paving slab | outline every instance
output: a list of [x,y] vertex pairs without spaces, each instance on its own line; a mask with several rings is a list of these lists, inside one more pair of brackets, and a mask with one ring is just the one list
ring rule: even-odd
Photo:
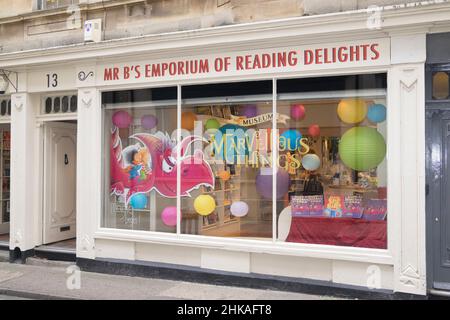
[[[118,300],[149,300],[172,299],[200,300],[204,299],[221,300],[260,300],[264,299],[303,300],[334,299],[329,297],[287,292],[212,285],[170,280],[123,276],[77,271],[80,276],[78,281],[73,282],[75,275],[73,271],[74,265],[52,263],[48,264],[35,262],[31,265],[13,264],[0,262],[0,295],[40,299],[57,299]],[[79,282],[79,288],[69,289],[75,287]]]

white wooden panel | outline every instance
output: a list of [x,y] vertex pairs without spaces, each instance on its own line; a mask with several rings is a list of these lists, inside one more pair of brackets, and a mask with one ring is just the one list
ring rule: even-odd
[[109,240],[96,240],[95,253],[96,257],[103,258],[118,259],[131,260],[135,259],[135,242],[129,242]]
[[318,280],[331,281],[332,277],[332,260],[287,256],[277,255],[277,256],[266,254],[255,254],[251,254],[251,272],[255,273],[279,276],[314,279]]
[[182,246],[176,246],[156,244],[152,244],[136,243],[136,260],[148,261],[184,265],[200,267],[201,263],[201,249],[197,248],[188,247]]
[[332,272],[332,281],[336,283],[352,285],[365,287],[369,289],[384,289],[393,290],[394,286],[393,279],[394,277],[393,266],[362,263],[346,261],[333,261]]
[[244,252],[236,252],[234,251],[220,250],[202,249],[201,260],[201,266],[202,268],[218,270],[224,271],[246,273],[250,273],[250,253]]

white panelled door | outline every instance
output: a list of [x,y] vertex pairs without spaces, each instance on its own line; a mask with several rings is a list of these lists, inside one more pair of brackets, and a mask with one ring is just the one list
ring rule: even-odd
[[74,238],[76,234],[76,124],[57,122],[47,122],[44,128],[44,200],[43,235],[43,240],[44,244]]

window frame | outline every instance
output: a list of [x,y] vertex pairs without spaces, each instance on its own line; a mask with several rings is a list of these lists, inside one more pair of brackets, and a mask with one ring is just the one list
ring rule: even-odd
[[55,0],[56,4],[54,7],[48,8],[47,2],[49,1],[47,0],[36,0],[35,3],[34,11],[42,11],[51,10],[69,7],[69,6],[73,5],[77,5],[81,2],[78,0],[70,0],[71,3],[67,4],[62,4],[58,3],[60,2],[59,0]]
[[[186,246],[201,248],[210,248],[231,250],[252,253],[261,253],[340,260],[365,262],[391,265],[395,262],[393,254],[398,241],[392,236],[395,231],[397,223],[397,215],[393,213],[394,207],[398,208],[398,204],[394,202],[394,190],[390,187],[394,172],[393,169],[397,164],[389,160],[393,130],[394,120],[397,121],[397,111],[387,107],[387,119],[392,118],[391,124],[387,123],[387,138],[386,142],[387,148],[387,201],[389,220],[387,224],[388,243],[386,249],[380,249],[314,244],[282,242],[276,240],[277,220],[273,225],[273,233],[271,241],[265,241],[250,239],[241,239],[199,235],[184,234],[179,232],[180,224],[177,225],[177,233],[167,233],[155,231],[145,231],[107,228],[102,226],[104,187],[104,179],[105,161],[101,165],[101,182],[102,188],[101,199],[102,203],[93,237],[99,239],[158,244]],[[278,95],[276,91],[276,81],[283,79],[335,76],[358,75],[377,73],[385,73],[387,78],[387,85],[385,94],[386,104],[391,100],[389,87],[392,76],[392,72],[389,67],[373,67],[362,69],[358,68],[342,70],[325,70],[302,73],[297,72],[277,74],[273,76],[259,75],[220,77],[209,79],[181,80],[162,81],[158,83],[144,84],[137,84],[133,86],[114,85],[99,87],[99,95],[103,92],[129,89],[156,88],[160,87],[177,86],[178,90],[177,99],[177,122],[181,124],[181,91],[183,86],[187,85],[266,80],[271,80],[274,88],[272,93],[273,105],[272,111],[276,110],[276,106]],[[103,106],[100,100],[101,110],[101,133],[103,137]],[[103,151],[104,145],[102,136],[102,159],[104,159]],[[277,126],[274,120],[271,125]],[[181,198],[178,193],[177,202]],[[276,213],[272,218],[276,220]],[[178,214],[177,221],[181,218]],[[274,182],[273,188],[277,188]],[[176,207],[180,208],[178,202]]]

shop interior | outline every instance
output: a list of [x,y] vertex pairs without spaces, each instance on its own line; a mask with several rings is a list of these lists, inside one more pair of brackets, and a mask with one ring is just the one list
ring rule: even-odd
[[[277,80],[276,116],[273,112],[273,81],[236,82],[232,83],[182,86],[181,113],[177,113],[177,88],[160,88],[107,92],[103,94],[104,115],[103,119],[105,168],[104,172],[105,192],[103,226],[113,228],[288,242],[379,248],[387,248],[386,137],[386,74]],[[177,217],[177,191],[180,192],[180,218]],[[176,131],[178,115],[181,121],[179,137]],[[178,169],[181,182],[177,185]]]
[[[9,244],[10,213],[10,168],[11,146],[11,131],[9,121],[11,113],[11,100],[9,96],[4,97],[0,96],[0,178],[1,183],[0,200],[0,244]],[[1,123],[3,120],[6,123]]]

